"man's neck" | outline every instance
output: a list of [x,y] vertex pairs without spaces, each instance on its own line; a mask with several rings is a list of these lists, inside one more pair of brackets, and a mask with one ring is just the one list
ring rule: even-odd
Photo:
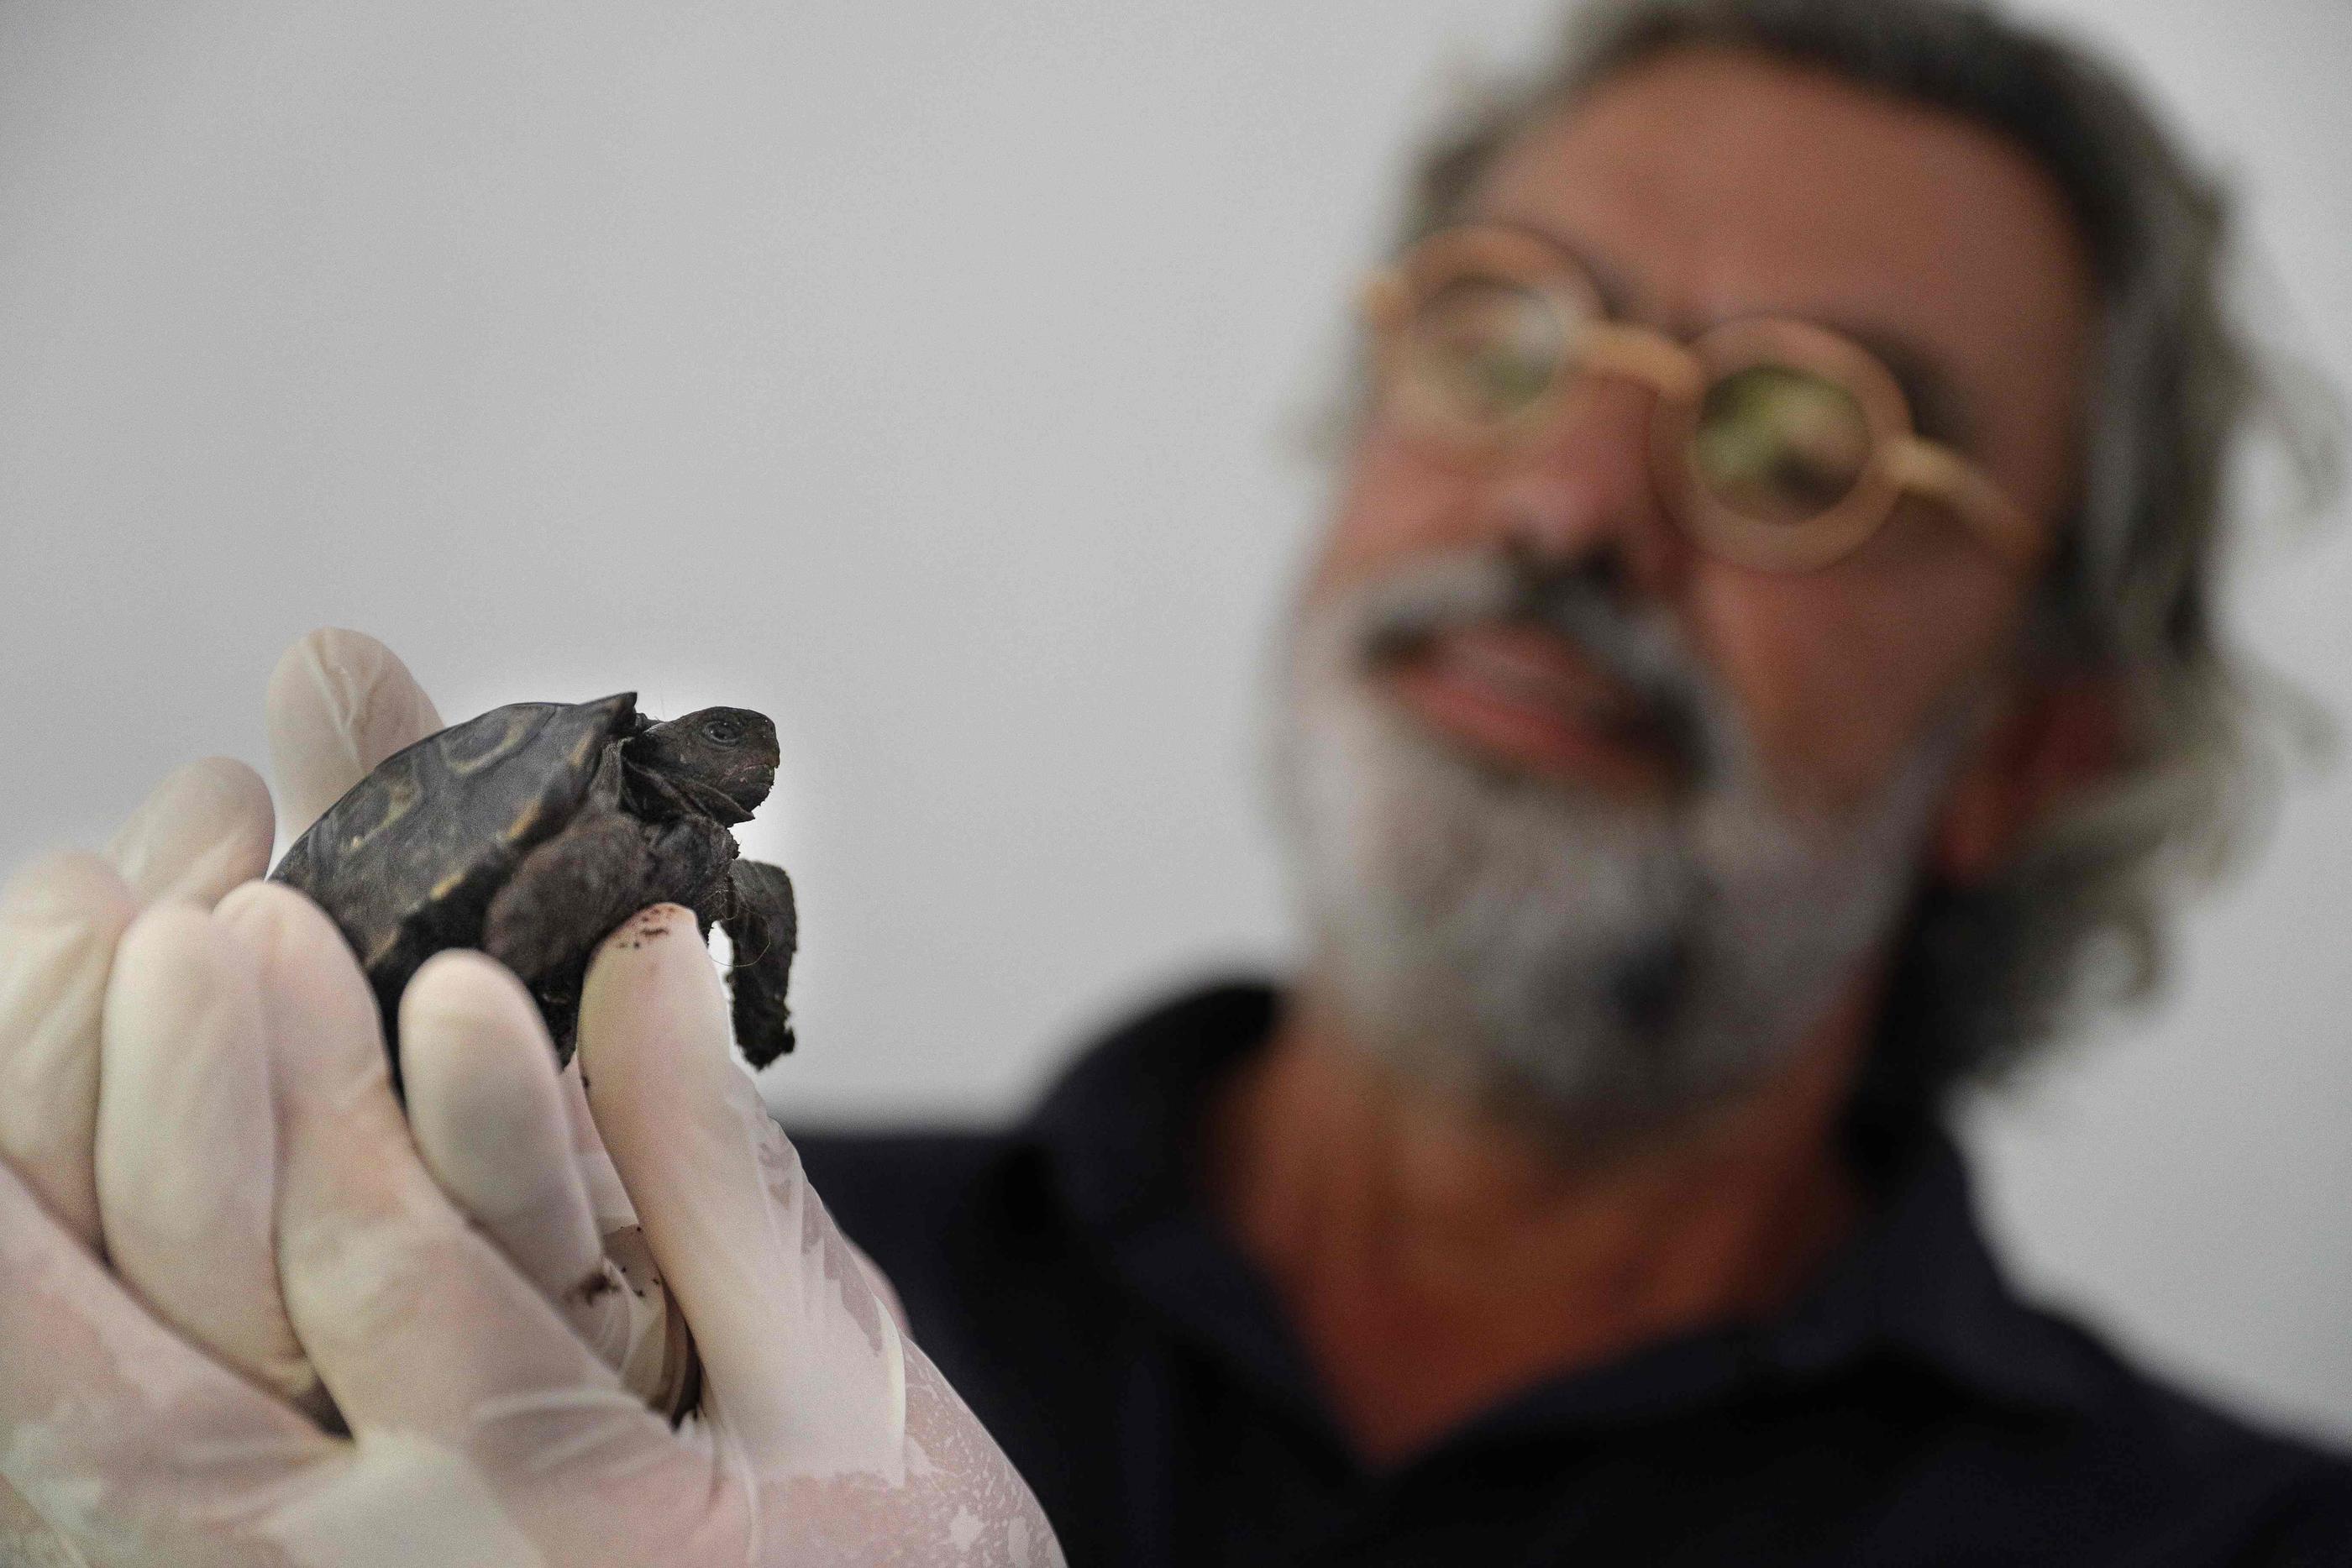
[[1244,1253],[1270,1280],[1344,1429],[1369,1463],[1386,1464],[1412,1455],[1483,1408],[1538,1381],[1601,1364],[1674,1333],[1761,1315],[1790,1298],[1850,1228],[1861,1204],[1835,1132],[1858,1059],[1868,1000],[1859,993],[1831,1014],[1778,1080],[1676,1138],[1589,1162],[1391,1072],[1356,1048],[1308,990],[1283,1019],[1270,1042],[1214,1103],[1207,1133],[1212,1204]]

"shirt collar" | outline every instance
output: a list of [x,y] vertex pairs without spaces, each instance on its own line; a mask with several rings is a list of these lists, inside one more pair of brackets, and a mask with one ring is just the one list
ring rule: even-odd
[[[1758,1376],[1791,1382],[1828,1378],[1881,1354],[1910,1360],[1976,1396],[2020,1411],[2063,1414],[2085,1409],[2095,1398],[2093,1354],[2079,1336],[2016,1299],[2002,1277],[1978,1224],[1963,1156],[1938,1123],[1926,1120],[1851,1128],[1849,1143],[1873,1200],[1868,1216],[1800,1299],[1772,1321],[1687,1335],[1531,1391],[1495,1415],[1514,1426],[1706,1400]],[[1042,1155],[1068,1216],[1150,1311],[1289,1400],[1313,1409],[1317,1400],[1269,1292],[1206,1216],[1192,1166],[1195,1135],[1210,1089],[1267,1040],[1279,1003],[1265,983],[1234,982],[1198,988],[1141,1015],[1086,1054],[1049,1093],[1027,1124],[1024,1141]]]

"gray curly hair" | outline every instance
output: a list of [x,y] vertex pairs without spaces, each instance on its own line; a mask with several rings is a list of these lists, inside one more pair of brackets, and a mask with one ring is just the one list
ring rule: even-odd
[[1996,1079],[2100,1007],[2151,994],[2162,972],[2169,890],[2218,873],[2265,812],[2276,773],[2265,717],[2287,711],[2266,696],[2287,694],[2226,648],[2214,622],[2226,474],[2234,448],[2268,413],[2315,504],[2333,478],[2333,425],[2269,394],[2257,361],[2224,312],[2221,275],[2229,227],[2223,191],[2188,159],[2129,86],[2084,50],[1966,0],[1594,0],[1572,13],[1561,47],[1540,71],[1489,89],[1418,161],[1398,248],[1456,221],[1487,166],[1520,135],[1611,74],[1669,48],[1725,46],[1761,50],[1960,114],[2020,143],[2056,178],[2089,244],[2102,308],[2095,371],[2085,387],[2086,473],[2032,616],[2031,653],[2046,674],[2095,672],[2123,696],[2124,760],[2104,783],[2052,815],[1990,882],[1923,887],[1912,906],[1858,1110],[1924,1112],[1960,1081]]

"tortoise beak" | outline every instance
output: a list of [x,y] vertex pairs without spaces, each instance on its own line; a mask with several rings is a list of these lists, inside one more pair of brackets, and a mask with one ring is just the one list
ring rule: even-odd
[[748,813],[756,810],[772,791],[776,771],[773,767],[765,767],[745,774],[740,781],[726,791],[729,798]]

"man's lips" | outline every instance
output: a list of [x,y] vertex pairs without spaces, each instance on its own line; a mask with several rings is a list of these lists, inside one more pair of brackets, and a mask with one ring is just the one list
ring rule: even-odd
[[1605,674],[1559,636],[1529,624],[1483,622],[1432,632],[1392,653],[1379,672],[1405,709],[1449,739],[1502,768],[1615,794],[1648,798],[1675,790],[1686,778],[1685,761],[1662,730],[1649,706],[1633,689]]

